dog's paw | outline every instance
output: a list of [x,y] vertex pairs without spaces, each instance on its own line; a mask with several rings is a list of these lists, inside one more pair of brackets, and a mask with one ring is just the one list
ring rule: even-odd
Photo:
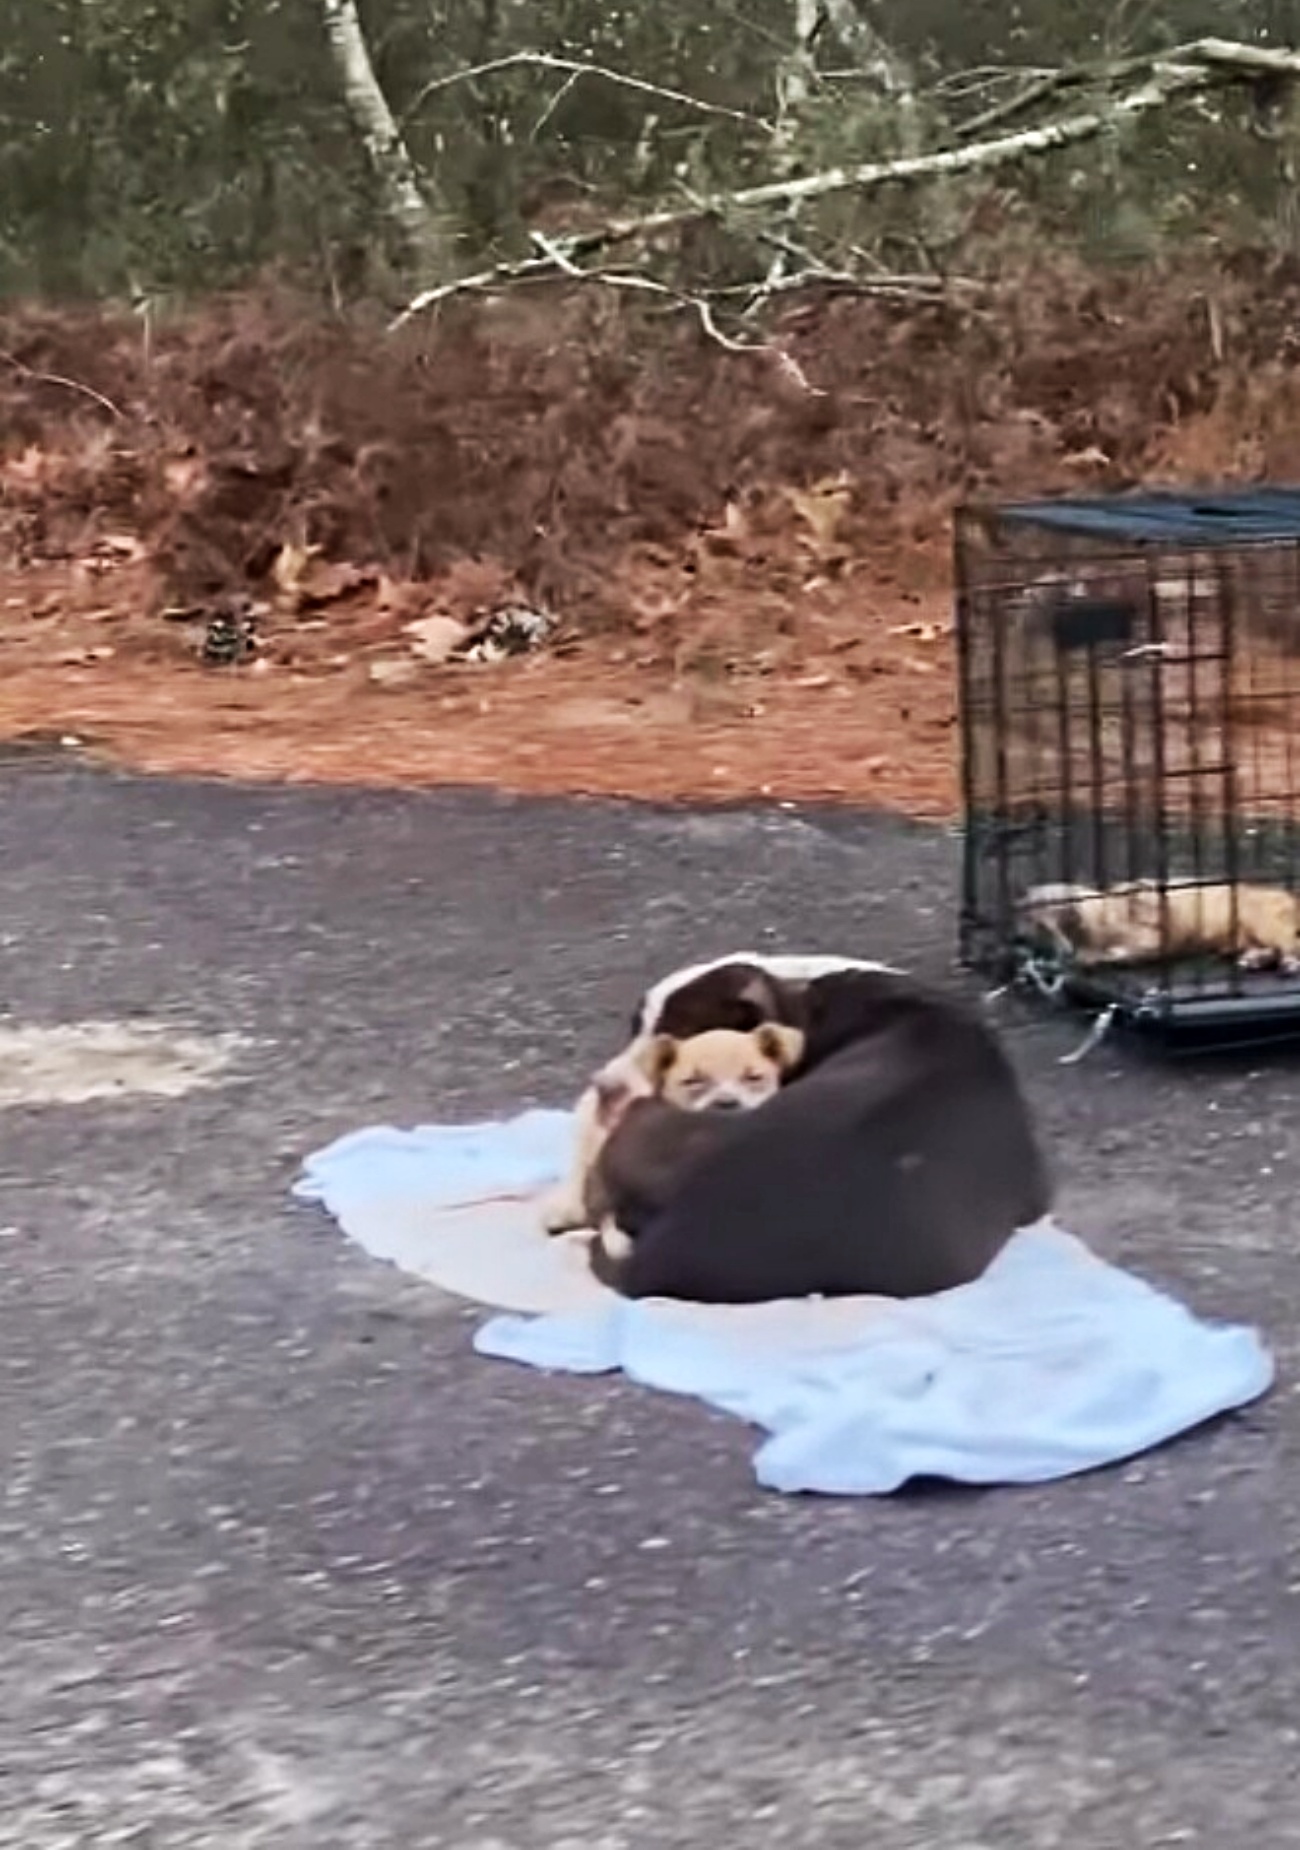
[[633,1243],[624,1232],[608,1220],[594,1235],[588,1246],[588,1261],[592,1275],[601,1283],[616,1291],[623,1291],[627,1262],[633,1250]]
[[541,1222],[543,1229],[548,1235],[555,1236],[584,1228],[586,1224],[585,1204],[575,1199],[569,1190],[561,1189],[546,1197],[541,1206]]
[[633,1242],[630,1236],[620,1228],[611,1220],[606,1220],[596,1236],[606,1259],[615,1264],[621,1264],[629,1258],[633,1250]]

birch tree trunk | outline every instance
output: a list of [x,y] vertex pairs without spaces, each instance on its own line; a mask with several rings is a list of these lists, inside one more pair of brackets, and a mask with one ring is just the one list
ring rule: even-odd
[[430,278],[448,274],[452,249],[420,184],[417,169],[376,76],[355,0],[321,0],[323,19],[348,110],[379,180],[387,215],[423,274]]
[[794,0],[793,41],[790,51],[781,62],[776,74],[776,124],[773,139],[773,158],[778,171],[785,171],[799,127],[801,113],[806,106],[816,83],[813,43],[822,18],[821,0]]

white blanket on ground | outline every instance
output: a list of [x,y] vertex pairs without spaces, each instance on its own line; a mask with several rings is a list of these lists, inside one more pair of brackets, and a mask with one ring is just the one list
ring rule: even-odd
[[1264,1394],[1273,1380],[1272,1357],[1252,1329],[1202,1323],[1176,1302],[1094,1256],[1075,1238],[1047,1222],[1020,1231],[982,1279],[955,1291],[910,1303],[860,1298],[731,1308],[623,1301],[590,1278],[580,1235],[549,1241],[540,1231],[537,1202],[567,1163],[572,1121],[566,1112],[532,1111],[501,1123],[355,1132],[309,1159],[295,1193],[325,1206],[360,1247],[461,1296],[517,1314],[492,1317],[476,1334],[477,1351],[541,1369],[581,1373],[621,1372],[641,1384],[700,1399],[763,1430],[755,1467],[760,1483],[778,1490],[855,1494],[890,1492],[918,1475],[987,1484],[1045,1481],[1125,1459]]

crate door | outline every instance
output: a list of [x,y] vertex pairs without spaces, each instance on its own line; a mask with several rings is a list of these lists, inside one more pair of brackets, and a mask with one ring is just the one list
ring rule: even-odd
[[1054,762],[1062,789],[1060,871],[1050,877],[1106,887],[1138,881],[1215,881],[1235,878],[1233,726],[1233,654],[1229,605],[1219,596],[1215,566],[1181,558],[1173,563],[1152,560],[1106,584],[1056,600],[1051,621],[1057,688],[1058,739]]

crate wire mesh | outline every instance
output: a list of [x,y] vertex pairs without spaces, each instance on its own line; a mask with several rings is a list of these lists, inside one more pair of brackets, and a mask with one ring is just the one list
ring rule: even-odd
[[[1016,979],[1149,1023],[1300,1023],[1300,974],[1284,965],[1248,967],[1235,948],[1240,897],[1256,885],[1296,894],[1300,868],[1300,489],[1257,489],[1204,495],[1146,494],[960,510],[956,532],[957,613],[965,815],[962,944],[964,961],[1003,980]],[[1158,944],[1140,956],[1101,964],[1029,921],[1025,902],[1034,889],[1059,884],[1105,893],[1131,893],[1159,918]],[[1190,884],[1231,911],[1227,944],[1188,948],[1170,924],[1171,908]]]

